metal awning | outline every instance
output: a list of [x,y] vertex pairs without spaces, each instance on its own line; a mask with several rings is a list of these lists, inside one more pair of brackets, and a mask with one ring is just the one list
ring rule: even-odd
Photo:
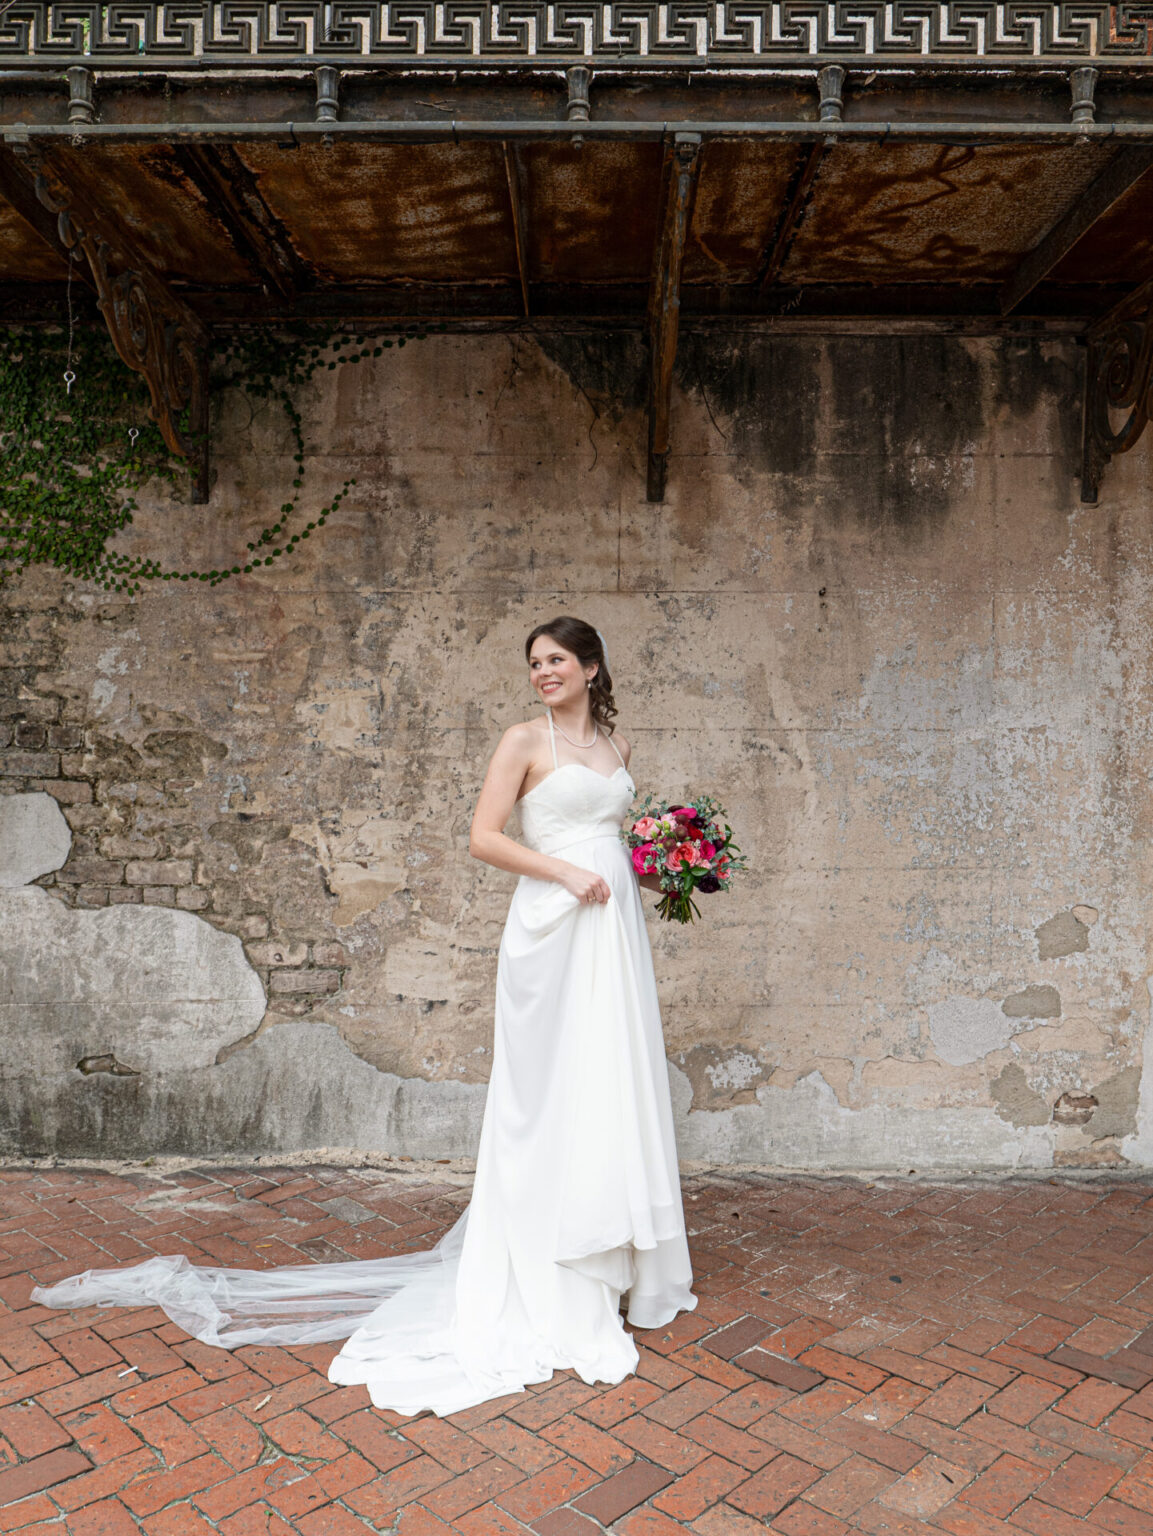
[[1132,445],[1144,425],[1153,252],[1153,6],[948,0],[731,0],[593,4],[546,0],[174,0],[104,3],[0,3],[0,304],[7,319],[59,319],[70,262],[92,287],[122,357],[145,375],[170,447],[187,452],[177,416],[192,405],[191,438],[203,435],[206,363],[213,325],[310,319],[339,322],[644,326],[649,340],[649,496],[663,496],[679,325],[938,327],[1083,333],[1090,340],[1082,495],[1092,501],[1107,457]]

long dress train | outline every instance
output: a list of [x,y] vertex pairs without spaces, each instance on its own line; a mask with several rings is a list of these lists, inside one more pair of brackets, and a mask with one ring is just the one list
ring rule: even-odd
[[523,838],[531,847],[598,872],[612,889],[609,902],[584,906],[558,884],[521,877],[510,908],[499,956],[493,1064],[470,1206],[430,1251],[364,1261],[251,1271],[194,1266],[182,1257],[153,1259],[125,1270],[87,1272],[31,1294],[45,1306],[157,1305],[190,1334],[222,1346],[347,1340],[328,1371],[333,1383],[366,1385],[374,1404],[408,1414],[429,1409],[442,1416],[548,1379],[556,1368],[572,1368],[585,1382],[617,1383],[637,1367],[637,1353],[618,1311],[626,1292],[628,1322],[642,1329],[656,1327],[695,1304],[681,1202],[666,1064],[651,956],[635,877],[618,833],[635,789],[623,764],[609,777],[579,762],[559,765],[549,716],[554,770],[519,802]]

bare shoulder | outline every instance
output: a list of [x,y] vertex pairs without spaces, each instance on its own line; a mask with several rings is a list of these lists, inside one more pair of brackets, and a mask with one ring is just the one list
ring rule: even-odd
[[619,731],[615,731],[611,738],[612,742],[620,753],[627,768],[631,757],[632,750],[631,745],[628,741]]
[[498,750],[504,755],[517,758],[526,762],[530,761],[538,754],[547,734],[543,721],[528,720],[509,727],[502,736]]

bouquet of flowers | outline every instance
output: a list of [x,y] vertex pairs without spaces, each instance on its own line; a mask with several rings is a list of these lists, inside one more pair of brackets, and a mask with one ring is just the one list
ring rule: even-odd
[[735,844],[722,807],[708,796],[698,796],[688,805],[655,804],[651,795],[645,799],[632,823],[622,828],[621,836],[631,853],[633,865],[639,875],[658,874],[663,895],[657,909],[661,919],[687,923],[701,915],[692,897],[697,892],[708,894],[727,889],[733,873],[746,867],[746,861]]

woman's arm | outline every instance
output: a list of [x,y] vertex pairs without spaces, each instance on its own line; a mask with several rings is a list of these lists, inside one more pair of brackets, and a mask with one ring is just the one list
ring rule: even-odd
[[[663,889],[660,884],[659,875],[637,875],[638,883],[641,887],[659,894],[663,894]],[[614,741],[627,769],[631,760],[631,746],[626,739],[618,735],[614,735]]]
[[472,820],[469,848],[472,856],[495,867],[515,874],[558,883],[582,901],[607,901],[610,894],[607,883],[594,872],[530,849],[507,836],[503,830],[514,808],[520,788],[532,763],[533,745],[530,725],[512,727],[502,738],[491,760]]

